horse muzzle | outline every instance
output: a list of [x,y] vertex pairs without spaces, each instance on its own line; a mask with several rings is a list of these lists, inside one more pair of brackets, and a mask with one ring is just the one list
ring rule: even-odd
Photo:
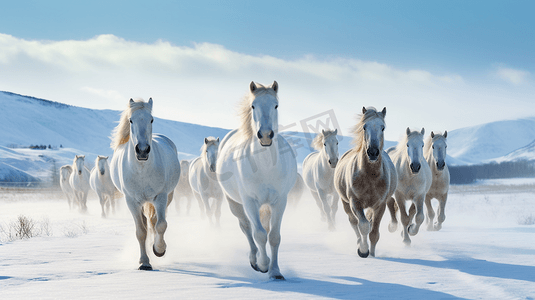
[[82,171],[80,169],[78,172],[79,175],[82,175]]
[[216,165],[210,165],[209,169],[210,169],[211,172],[216,172]]
[[137,160],[140,161],[144,161],[148,160],[149,155],[150,151],[150,145],[145,146],[147,147],[141,148],[139,146],[139,144],[138,143],[135,147],[135,151]]
[[106,173],[104,171],[100,171],[100,173],[102,176]]
[[419,163],[411,163],[409,166],[413,174],[418,174],[421,168],[421,164]]
[[259,131],[257,132],[257,136],[259,139],[261,146],[266,147],[271,146],[273,140],[274,134],[273,130],[269,130],[271,131],[262,131],[264,132]]
[[379,149],[374,147],[369,147],[371,148],[368,148],[366,152],[367,152],[368,157],[371,162],[373,162],[377,161],[380,153],[380,151]]
[[439,161],[441,162],[437,162],[436,165],[438,170],[440,171],[444,170],[446,163],[445,165],[445,161]]
[[336,159],[329,159],[328,162],[331,168],[335,168],[337,165],[338,161],[337,157]]

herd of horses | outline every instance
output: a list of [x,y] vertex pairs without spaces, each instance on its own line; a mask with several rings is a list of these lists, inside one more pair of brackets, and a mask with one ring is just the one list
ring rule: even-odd
[[[289,143],[278,131],[278,85],[276,81],[267,86],[253,82],[239,107],[241,126],[222,138],[205,137],[200,156],[192,161],[179,161],[175,144],[165,136],[152,133],[152,97],[148,102],[130,100],[112,134],[112,147],[114,153],[109,163],[108,157],[98,156],[91,172],[84,166],[84,155],[77,155],[72,164],[61,167],[60,183],[71,207],[78,205],[81,211],[86,211],[87,194],[90,188],[98,194],[104,218],[114,209],[116,198],[124,197],[134,219],[140,250],[140,270],[152,270],[146,248],[147,232],[154,233],[153,252],[158,258],[166,253],[164,235],[167,227],[166,212],[173,198],[187,197],[188,211],[193,197],[197,200],[202,214],[217,225],[220,221],[222,200],[226,199],[233,215],[238,218],[240,227],[250,245],[249,262],[254,270],[268,274],[272,280],[284,280],[278,265],[281,223],[287,203],[296,204],[306,186],[310,190],[330,230],[336,229],[335,217],[340,201],[357,236],[357,252],[360,257],[375,256],[375,248],[379,238],[379,225],[387,206],[392,217],[387,229],[393,233],[398,227],[397,216],[399,212],[403,242],[410,246],[410,236],[416,235],[427,214],[427,230],[440,230],[445,219],[445,208],[449,186],[449,172],[445,162],[447,132],[440,134],[432,132],[424,142],[425,130],[413,131],[408,128],[402,141],[395,147],[384,150],[384,138],[386,107],[379,111],[372,107],[364,108],[353,130],[353,147],[339,158],[337,130],[324,130],[316,136],[312,144],[316,150],[306,157],[302,166],[302,175],[298,173],[296,156]],[[436,198],[439,203],[436,215],[430,202]],[[268,242],[271,250],[269,256],[266,249]],[[424,202],[428,210],[424,216]]]

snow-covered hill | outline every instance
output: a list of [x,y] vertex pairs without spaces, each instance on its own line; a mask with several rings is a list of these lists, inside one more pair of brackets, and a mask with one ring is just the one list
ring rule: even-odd
[[[0,126],[4,129],[0,131],[0,154],[0,169],[5,169],[2,174],[8,174],[6,170],[14,168],[29,175],[46,180],[50,177],[51,161],[58,165],[70,164],[75,154],[85,154],[90,168],[97,155],[112,155],[109,137],[120,116],[120,111],[89,109],[7,92],[0,92]],[[448,164],[453,165],[474,164],[499,158],[527,145],[535,140],[535,118],[495,122],[472,127],[448,131]],[[156,118],[153,127],[154,132],[161,133],[171,138],[176,144],[180,159],[189,159],[198,156],[204,137],[211,136],[224,137],[230,130]],[[297,159],[300,164],[312,150],[309,146],[313,135],[297,132],[286,131],[281,133],[289,140],[297,153]],[[351,137],[340,137],[339,151],[341,155],[351,147]],[[21,149],[16,146],[50,145],[53,149],[39,150]],[[385,141],[385,149],[394,145],[398,142]]]
[[533,142],[526,146],[516,150],[502,157],[495,159],[493,159],[493,161],[499,163],[507,161],[535,161],[535,139]]

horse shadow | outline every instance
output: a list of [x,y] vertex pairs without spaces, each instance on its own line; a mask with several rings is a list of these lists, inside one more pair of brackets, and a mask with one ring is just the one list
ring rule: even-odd
[[535,282],[535,266],[515,265],[513,264],[499,263],[480,259],[476,259],[469,257],[456,257],[440,261],[434,261],[418,259],[385,258],[379,258],[383,260],[401,263],[414,264],[429,267],[454,270],[473,275],[478,276],[527,281],[531,282]]
[[354,277],[344,276],[331,276],[332,281],[327,281],[309,278],[291,277],[287,277],[285,281],[258,280],[258,278],[254,278],[243,276],[227,276],[208,271],[199,271],[198,268],[209,269],[216,269],[221,266],[213,264],[191,263],[178,268],[168,268],[159,271],[179,274],[215,278],[226,282],[216,284],[218,287],[227,289],[238,288],[244,288],[283,293],[295,293],[312,297],[312,298],[321,297],[336,299],[354,299],[356,298],[365,299],[464,299],[446,293],[424,289],[411,287],[399,284],[376,282]]

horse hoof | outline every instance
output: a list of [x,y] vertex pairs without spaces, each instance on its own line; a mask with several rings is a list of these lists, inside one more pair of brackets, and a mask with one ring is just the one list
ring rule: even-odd
[[153,250],[154,254],[158,257],[160,257],[164,256],[166,252],[165,249],[162,253],[158,253],[155,248],[153,244]]
[[442,227],[442,225],[437,223],[434,225],[434,230],[437,231],[439,231]]
[[252,263],[250,264],[253,269],[258,272],[265,273],[269,272],[267,271],[269,270],[264,271],[259,268],[256,264],[252,264]]
[[408,231],[409,235],[414,236],[418,233],[418,230],[415,224],[411,224],[410,226],[409,224]]
[[390,223],[388,226],[388,228],[389,232],[393,233],[394,232],[397,230],[397,225],[399,224],[395,223]]
[[270,277],[272,278],[270,279],[277,281],[285,281],[285,280],[284,276],[280,275],[275,275]]
[[137,269],[142,270],[149,271],[153,270],[152,266],[148,265],[149,266],[142,265]]
[[358,250],[357,248],[357,251],[358,255],[362,258],[366,258],[368,257],[370,252],[368,250],[366,253],[362,253],[359,248]]

